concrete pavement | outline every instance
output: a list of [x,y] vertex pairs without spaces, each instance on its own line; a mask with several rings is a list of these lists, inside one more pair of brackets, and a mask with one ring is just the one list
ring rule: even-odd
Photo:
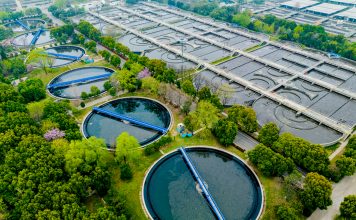
[[340,214],[339,209],[340,205],[344,198],[345,197],[352,194],[356,195],[356,173],[352,176],[345,177],[338,183],[333,184],[333,188],[332,197],[333,205],[329,206],[327,210],[322,210],[318,209],[307,219],[310,220],[333,220],[336,216]]

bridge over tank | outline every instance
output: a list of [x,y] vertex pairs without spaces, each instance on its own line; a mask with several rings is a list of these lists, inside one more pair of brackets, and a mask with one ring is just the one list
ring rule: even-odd
[[45,29],[40,28],[35,34],[35,35],[30,44],[31,45],[35,45],[35,44],[39,38],[41,34],[44,30]]
[[205,185],[205,184],[199,173],[192,162],[190,158],[186,152],[184,147],[180,147],[179,150],[183,157],[189,169],[198,183],[204,195],[210,206],[210,207],[216,216],[219,220],[224,220],[225,218],[222,213],[212,196]]
[[148,128],[161,132],[163,134],[167,133],[168,129],[164,128],[154,125],[138,120],[121,114],[103,109],[102,108],[94,107],[93,110],[94,111],[110,116],[118,119],[127,121],[131,123],[132,123]]
[[51,56],[57,58],[67,59],[72,60],[76,60],[76,61],[80,59],[81,57],[63,54],[54,53],[50,52],[45,52],[45,54],[48,54],[46,55]]
[[46,87],[49,89],[51,89],[65,87],[76,84],[84,83],[88,83],[89,82],[103,79],[108,78],[113,74],[111,73],[106,73],[108,74],[103,74],[96,76],[88,77],[75,80],[74,80],[63,82],[52,84],[50,84]]
[[16,20],[17,25],[18,24],[26,30],[27,30],[27,31],[31,29],[20,20]]

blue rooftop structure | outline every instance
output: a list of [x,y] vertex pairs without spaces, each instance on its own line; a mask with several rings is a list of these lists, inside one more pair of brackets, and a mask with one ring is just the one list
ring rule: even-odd
[[216,217],[220,220],[224,220],[225,218],[215,201],[210,193],[207,188],[204,182],[194,165],[190,158],[186,152],[184,147],[180,147],[179,150],[183,157],[189,169],[193,175],[195,180],[197,181],[205,197]]
[[110,116],[115,118],[127,121],[131,123],[135,124],[148,128],[158,131],[164,134],[168,132],[168,129],[164,128],[154,125],[138,120],[121,114],[107,110],[101,108],[95,107],[94,106],[93,111],[94,111]]

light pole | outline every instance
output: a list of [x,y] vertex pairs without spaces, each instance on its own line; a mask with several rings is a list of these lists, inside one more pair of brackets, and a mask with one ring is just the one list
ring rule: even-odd
[[[186,43],[186,39],[182,38],[179,40],[179,42],[181,45],[181,74],[183,74],[183,68],[184,62],[183,58],[184,52],[184,44]],[[183,79],[183,76],[182,77]]]

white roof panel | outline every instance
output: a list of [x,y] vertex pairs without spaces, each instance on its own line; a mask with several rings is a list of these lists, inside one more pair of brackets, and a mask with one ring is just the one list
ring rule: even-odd
[[345,4],[356,5],[356,0],[331,0],[331,2],[344,3]]
[[292,1],[288,1],[281,4],[283,6],[285,6],[293,8],[299,9],[311,6],[319,3],[318,1],[308,0],[290,0]]
[[319,13],[328,14],[333,14],[338,12],[347,8],[347,6],[338,5],[334,4],[327,3],[323,3],[321,4],[307,8],[308,11],[311,11]]
[[345,17],[353,19],[356,19],[356,8],[352,8],[350,9],[337,14],[336,15],[341,17]]

